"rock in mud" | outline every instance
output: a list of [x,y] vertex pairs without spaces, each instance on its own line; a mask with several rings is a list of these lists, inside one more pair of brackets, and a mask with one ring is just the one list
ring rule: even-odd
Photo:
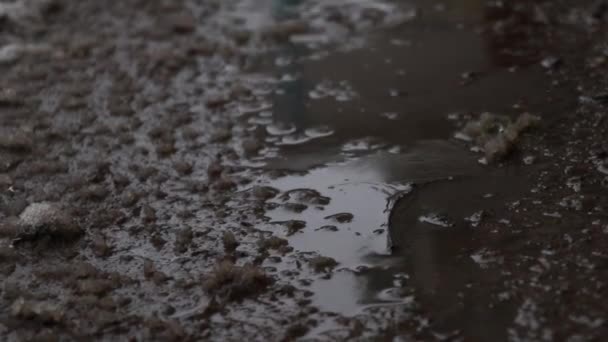
[[280,222],[281,224],[287,228],[287,235],[290,236],[298,232],[306,227],[306,223],[305,221],[297,220],[290,220],[288,221]]
[[216,108],[221,107],[230,102],[228,95],[222,92],[218,91],[213,91],[209,93],[208,93],[205,99],[205,103],[208,108],[212,109]]
[[151,280],[156,284],[159,285],[165,282],[171,278],[166,275],[166,274],[158,270],[154,264],[152,260],[146,259],[144,262],[143,266],[143,270],[145,278]]
[[156,216],[156,211],[150,206],[146,204],[142,206],[141,213],[141,217],[144,222],[149,223],[156,221],[157,217]]
[[467,123],[462,130],[455,135],[459,139],[467,141],[472,141],[480,147],[485,154],[485,160],[488,162],[497,162],[502,160],[508,156],[515,148],[519,141],[521,134],[531,128],[535,127],[540,122],[540,118],[527,113],[522,113],[514,122],[507,117],[488,113],[483,113],[478,120],[474,120]]
[[34,145],[33,137],[33,133],[21,130],[11,131],[3,130],[0,134],[0,148],[5,149],[12,151],[19,152],[28,152],[32,150]]
[[251,138],[247,138],[242,141],[241,146],[246,157],[247,156],[253,156],[257,154],[258,152],[262,147],[261,143],[256,139]]
[[80,293],[90,295],[95,295],[101,297],[112,291],[113,289],[117,287],[117,284],[113,281],[109,279],[86,279],[78,282],[78,289]]
[[254,186],[252,189],[252,193],[256,199],[267,200],[276,197],[276,196],[279,192],[279,190],[271,187],[265,186]]
[[188,227],[185,228],[181,229],[180,229],[176,232],[175,243],[175,251],[178,253],[182,253],[186,252],[188,248],[191,244],[194,236],[192,228]]
[[285,239],[280,238],[275,236],[272,236],[268,238],[262,238],[262,239],[258,241],[258,245],[259,249],[263,251],[270,250],[278,250],[282,248],[283,247],[288,246],[288,241]]
[[5,174],[0,174],[0,190],[2,190],[9,187],[13,184],[13,180],[12,179],[9,175]]
[[110,194],[110,190],[106,187],[102,185],[96,184],[90,186],[86,189],[81,192],[81,194],[82,198],[93,201],[101,201],[105,198]]
[[230,252],[234,251],[239,246],[239,242],[237,241],[235,236],[232,232],[228,231],[226,231],[223,235],[222,240],[224,247],[225,251]]
[[22,297],[20,297],[11,305],[10,314],[16,318],[26,320],[37,320],[43,323],[61,323],[65,313],[57,306],[46,302],[32,301],[26,300]]
[[224,170],[224,168],[219,161],[214,161],[208,166],[207,170],[207,174],[210,179],[215,179],[221,176]]
[[179,161],[173,164],[174,168],[178,173],[181,176],[185,176],[191,174],[193,170],[193,165],[184,161]]
[[219,263],[215,268],[212,274],[205,280],[203,285],[205,290],[210,294],[215,295],[227,301],[240,301],[248,297],[256,296],[268,288],[274,281],[261,269],[251,264],[247,264],[243,266],[238,266],[230,261],[225,260]]
[[17,217],[9,217],[0,221],[0,237],[10,238],[14,238],[20,234],[23,230]]
[[236,183],[233,180],[233,179],[227,176],[224,176],[214,182],[213,187],[216,190],[221,192],[225,192],[233,189],[236,187]]
[[561,63],[561,59],[558,57],[554,56],[550,56],[543,59],[540,64],[545,68],[548,69],[554,69],[560,65]]
[[321,256],[318,256],[308,260],[309,265],[315,272],[319,273],[324,272],[328,272],[334,269],[338,264],[333,258]]
[[31,23],[32,21],[39,20],[46,14],[50,12],[61,8],[61,3],[56,0],[16,0],[18,1],[4,2],[0,3],[0,19],[7,19],[15,23],[20,24]]
[[82,229],[66,211],[61,209],[58,204],[46,202],[31,203],[19,216],[19,221],[20,231],[17,238],[31,238],[42,235],[48,235],[52,237],[67,239],[72,239],[82,234]]
[[0,64],[9,64],[13,63],[17,61],[24,56],[29,55],[41,55],[46,53],[50,53],[51,49],[48,45],[40,44],[13,43],[12,43],[4,46],[0,47]]
[[192,14],[188,13],[179,13],[168,16],[168,23],[174,32],[182,34],[192,33],[196,28],[196,18]]
[[4,90],[0,90],[0,105],[5,106],[13,106],[20,105],[22,104],[22,100],[14,89],[2,89]]
[[334,225],[326,225],[316,229],[318,231],[324,231],[335,232],[339,231],[338,227],[337,227]]
[[284,335],[284,341],[290,341],[297,340],[297,339],[306,335],[310,329],[305,325],[300,323],[296,323],[296,324],[290,326],[287,330]]
[[330,202],[330,198],[321,195],[318,191],[310,189],[294,189],[284,193],[280,198],[284,201],[288,201],[290,200],[305,204],[314,205],[328,205]]
[[308,207],[307,205],[299,203],[285,203],[284,205],[283,203],[283,208],[289,211],[291,211],[297,213],[301,213],[307,209]]
[[326,220],[331,220],[335,221],[339,223],[350,223],[353,219],[354,218],[353,214],[349,213],[339,213],[325,217]]
[[128,192],[123,193],[120,200],[121,204],[126,207],[130,207],[136,204],[139,200],[141,196],[139,193],[132,191],[126,191]]

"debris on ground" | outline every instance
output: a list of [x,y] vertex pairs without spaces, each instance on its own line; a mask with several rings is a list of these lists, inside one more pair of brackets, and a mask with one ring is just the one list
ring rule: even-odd
[[470,121],[466,123],[462,130],[454,135],[457,138],[466,141],[471,141],[485,153],[485,162],[491,163],[500,161],[507,157],[516,147],[523,133],[530,129],[537,127],[540,122],[540,118],[529,113],[522,113],[514,122],[508,117],[486,112],[480,115],[479,119]]
[[242,266],[238,266],[229,260],[224,260],[215,266],[213,272],[204,279],[203,286],[206,291],[210,294],[215,295],[227,301],[240,301],[246,298],[252,297],[260,293],[275,281],[258,267],[252,264],[246,264]]
[[321,256],[317,256],[312,258],[308,260],[308,262],[310,266],[314,271],[318,273],[331,271],[334,268],[339,264],[333,258]]
[[76,238],[84,232],[74,219],[67,211],[62,209],[59,204],[43,202],[29,204],[19,216],[19,220],[17,223],[19,227],[17,235],[13,238],[18,239],[33,239],[47,235],[51,237],[59,238],[68,240]]

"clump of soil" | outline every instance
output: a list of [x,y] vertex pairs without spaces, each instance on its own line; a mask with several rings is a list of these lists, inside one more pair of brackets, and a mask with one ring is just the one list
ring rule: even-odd
[[338,262],[332,258],[328,257],[320,256],[318,256],[308,260],[309,265],[314,271],[318,273],[331,271],[332,270],[338,265]]
[[32,134],[24,131],[17,131],[7,132],[5,131],[0,134],[0,148],[1,148],[13,151],[26,152],[32,150],[34,145]]
[[268,238],[264,238],[258,241],[258,245],[259,249],[263,251],[272,250],[278,250],[288,246],[288,241],[285,239],[274,236],[272,236]]
[[275,281],[270,277],[260,268],[252,264],[246,264],[242,266],[238,266],[229,260],[224,260],[215,267],[213,273],[208,277],[204,283],[204,289],[210,294],[215,295],[228,301],[240,301],[246,298],[258,295]]
[[16,318],[26,320],[37,320],[46,323],[59,323],[63,320],[64,312],[57,306],[46,302],[30,301],[26,300],[22,297],[20,297],[11,305],[11,315]]
[[336,214],[325,217],[326,220],[331,220],[335,221],[339,223],[349,223],[353,220],[354,216],[353,214],[349,213],[340,213]]
[[69,239],[73,239],[82,234],[82,229],[66,211],[56,204],[48,202],[40,202],[38,203],[33,203],[26,207],[20,215],[19,219],[16,223],[17,227],[14,238],[23,239],[31,239],[45,235],[56,238]]
[[489,113],[482,113],[478,120],[473,120],[467,123],[460,132],[456,133],[455,137],[462,140],[474,142],[485,155],[485,162],[491,163],[500,161],[507,157],[516,147],[520,139],[522,133],[537,126],[541,119],[528,113],[521,114],[514,122],[508,117]]
[[227,231],[223,233],[222,239],[225,251],[231,252],[232,251],[237,250],[235,249],[239,246],[239,242],[236,239],[235,235],[231,232]]

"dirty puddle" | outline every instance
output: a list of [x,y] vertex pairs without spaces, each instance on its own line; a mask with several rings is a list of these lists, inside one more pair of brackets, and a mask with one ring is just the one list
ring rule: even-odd
[[[524,165],[520,155],[507,165],[482,165],[479,154],[469,150],[469,146],[453,137],[464,122],[486,111],[515,117],[524,112],[545,116],[564,104],[558,95],[566,90],[548,83],[538,55],[520,40],[511,40],[492,32],[480,32],[479,28],[502,14],[482,1],[452,1],[434,5],[421,1],[410,3],[406,10],[413,17],[404,23],[372,36],[365,45],[312,54],[305,45],[295,42],[276,56],[278,87],[270,96],[272,105],[248,118],[251,131],[261,132],[269,146],[254,162],[266,171],[281,172],[281,177],[261,177],[258,183],[280,189],[280,194],[268,202],[265,213],[270,230],[287,238],[291,246],[306,259],[316,256],[328,257],[336,261],[302,283],[312,292],[313,304],[324,311],[353,316],[371,307],[410,303],[414,298],[433,310],[436,318],[447,331],[461,327],[474,330],[483,338],[513,319],[512,307],[501,307],[488,314],[489,290],[474,288],[486,278],[496,279],[501,270],[487,266],[499,263],[485,243],[474,239],[474,228],[489,213],[498,217],[507,204],[524,196],[531,186],[522,169],[538,167]],[[467,326],[484,316],[493,316],[483,328]]]

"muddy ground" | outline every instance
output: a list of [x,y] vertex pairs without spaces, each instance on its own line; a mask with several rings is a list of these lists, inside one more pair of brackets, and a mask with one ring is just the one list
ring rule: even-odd
[[334,1],[242,0],[118,1],[18,0],[0,2],[0,338],[4,341],[390,340],[508,341],[601,340],[608,332],[607,313],[608,247],[608,145],[606,138],[608,107],[608,3],[603,1],[365,0]]

